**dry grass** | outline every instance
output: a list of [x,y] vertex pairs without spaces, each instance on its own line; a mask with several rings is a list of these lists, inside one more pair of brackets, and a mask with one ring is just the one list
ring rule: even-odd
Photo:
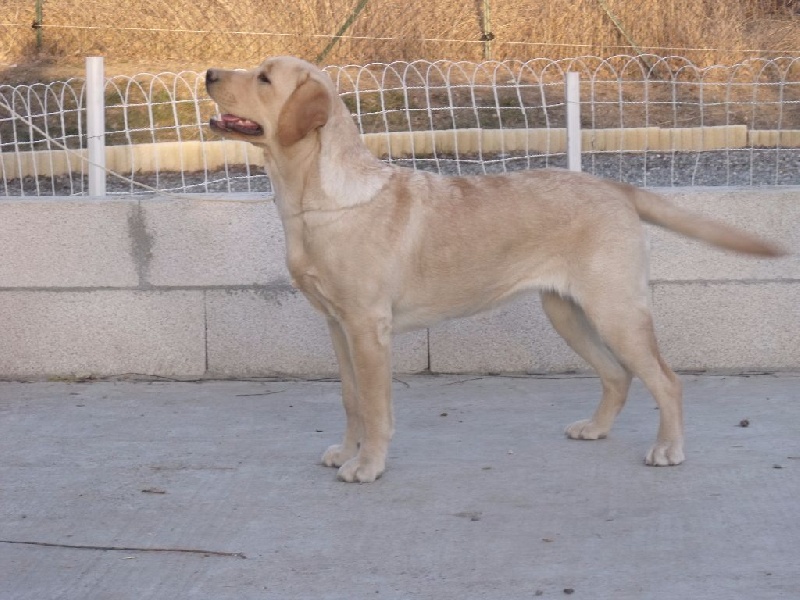
[[[78,64],[84,55],[103,54],[110,69],[175,67],[201,69],[209,64],[250,65],[271,54],[294,54],[314,61],[353,11],[359,0],[299,0],[270,4],[259,0],[197,0],[171,3],[158,0],[136,0],[122,4],[115,0],[46,0],[40,47],[30,26],[35,17],[34,0],[7,0],[3,21],[13,25],[0,25],[0,62],[57,66]],[[491,32],[496,36],[490,47],[492,59],[527,59],[535,57],[557,58],[591,54],[605,56],[642,51],[662,55],[681,54],[699,65],[731,64],[753,56],[772,56],[800,52],[800,0],[582,0],[550,0],[546,1],[490,0]],[[481,60],[489,48],[481,41],[483,0],[370,0],[345,35],[321,61],[330,64],[439,58]]]

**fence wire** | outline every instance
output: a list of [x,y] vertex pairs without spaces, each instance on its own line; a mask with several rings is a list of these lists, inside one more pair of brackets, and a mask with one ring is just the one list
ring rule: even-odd
[[153,0],[131,0],[122,5],[111,0],[5,0],[0,22],[0,62],[21,62],[42,56],[60,59],[102,54],[110,61],[157,63],[176,61],[183,64],[178,70],[221,60],[242,64],[275,54],[292,54],[311,60],[320,56],[327,64],[336,63],[449,58],[470,60],[495,59],[527,59],[532,56],[567,57],[582,54],[646,53],[688,55],[696,64],[733,63],[748,57],[793,54],[800,40],[800,3],[796,0],[738,0],[734,2],[699,2],[692,0],[581,0],[551,0],[547,2],[426,0],[305,0],[265,3],[260,0],[200,0],[166,3]]
[[[326,68],[370,148],[388,162],[449,174],[489,173],[566,164],[564,80],[567,70],[580,73],[584,171],[644,186],[705,185],[800,185],[800,58],[755,59],[729,66],[698,67],[685,58],[639,55],[520,61],[416,61]],[[109,77],[105,87],[108,168],[133,182],[107,181],[110,193],[137,193],[137,182],[166,191],[201,192],[267,191],[270,185],[260,166],[262,158],[247,143],[224,141],[208,132],[208,118],[218,110],[205,94],[202,71]],[[86,148],[84,79],[76,78],[48,84],[0,86],[0,163],[3,195],[74,195],[87,193],[86,166],[79,154]]]

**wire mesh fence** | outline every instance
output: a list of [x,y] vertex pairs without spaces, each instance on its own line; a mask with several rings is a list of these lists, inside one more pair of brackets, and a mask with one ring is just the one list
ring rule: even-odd
[[[416,61],[326,68],[371,149],[388,162],[450,174],[486,173],[566,164],[564,77],[568,71],[579,73],[581,81],[581,114],[584,171],[641,185],[800,185],[800,58],[754,59],[733,65],[701,68],[683,57],[625,56],[609,58],[589,57],[519,61]],[[245,143],[219,140],[205,126],[217,109],[205,94],[202,71],[108,77],[105,87],[107,167],[125,180],[109,176],[109,192],[141,192],[140,183],[161,190],[196,192],[269,190],[269,183],[260,167],[262,160],[255,148]],[[59,83],[0,87],[0,189],[4,195],[86,194],[85,80],[76,78]]]
[[532,56],[567,57],[582,53],[605,56],[622,53],[682,54],[697,64],[734,63],[745,58],[793,54],[800,46],[800,3],[796,0],[739,0],[731,2],[684,0],[601,0],[529,2],[510,0],[477,0],[468,3],[455,0],[311,0],[265,3],[259,0],[200,0],[166,3],[153,0],[132,0],[122,5],[111,0],[6,0],[0,22],[0,62],[18,62],[38,56],[63,59],[103,54],[110,61],[154,63],[179,62],[185,69],[221,60],[250,65],[269,55],[289,54],[330,64],[445,58],[474,61],[515,59],[526,60]]

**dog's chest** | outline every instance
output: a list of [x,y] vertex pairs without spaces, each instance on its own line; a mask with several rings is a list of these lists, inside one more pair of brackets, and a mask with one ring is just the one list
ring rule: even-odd
[[319,311],[328,316],[333,317],[337,316],[335,308],[321,282],[320,278],[311,272],[305,271],[292,273],[292,284],[303,293],[314,308]]
[[290,274],[293,287],[299,289],[307,298],[314,308],[327,315],[334,316],[333,306],[329,298],[329,291],[325,289],[312,256],[307,250],[301,240],[293,240],[287,236],[287,266]]

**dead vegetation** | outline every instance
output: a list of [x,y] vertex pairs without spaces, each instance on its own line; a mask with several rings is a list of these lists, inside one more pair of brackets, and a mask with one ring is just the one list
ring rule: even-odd
[[[361,64],[425,58],[459,60],[555,58],[584,55],[649,54],[684,56],[699,66],[736,63],[757,56],[797,55],[800,50],[800,0],[638,0],[550,0],[546,2],[520,2],[516,0],[436,0],[299,0],[270,4],[259,0],[198,0],[168,3],[152,0],[136,0],[123,4],[109,0],[48,0],[42,4],[41,27],[32,28],[30,23],[37,23],[36,0],[7,0],[0,32],[0,62],[32,67],[36,71],[80,67],[83,55],[105,55],[110,71],[200,69],[210,65],[251,65],[268,55],[291,54],[329,64]],[[353,20],[342,36],[321,56],[346,23]]]

